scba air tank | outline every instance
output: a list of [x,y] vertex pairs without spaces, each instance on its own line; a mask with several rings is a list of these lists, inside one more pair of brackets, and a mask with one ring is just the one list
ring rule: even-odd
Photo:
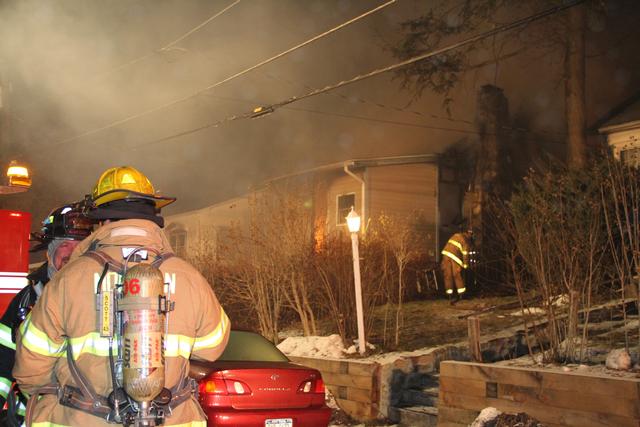
[[127,271],[124,278],[124,284],[123,295],[119,305],[123,312],[122,352],[123,358],[123,373],[124,387],[127,394],[138,402],[150,402],[163,390],[165,379],[163,345],[163,337],[165,321],[165,314],[160,308],[160,301],[164,296],[164,287],[163,276],[159,269],[148,264],[138,264]]

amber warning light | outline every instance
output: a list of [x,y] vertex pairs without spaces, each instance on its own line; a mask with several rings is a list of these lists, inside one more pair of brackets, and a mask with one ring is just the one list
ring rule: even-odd
[[0,194],[7,194],[18,193],[26,191],[31,187],[32,183],[28,168],[22,165],[18,164],[18,162],[14,160],[10,164],[6,172],[6,181],[0,185]]
[[29,173],[28,169],[24,166],[18,165],[14,160],[10,165],[7,171],[7,176],[9,180],[9,186],[15,186],[30,187],[32,182]]

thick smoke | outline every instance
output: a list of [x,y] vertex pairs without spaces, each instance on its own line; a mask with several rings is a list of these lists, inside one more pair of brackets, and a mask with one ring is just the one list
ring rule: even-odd
[[[30,164],[34,172],[34,189],[27,194],[0,201],[3,206],[24,207],[40,217],[56,204],[78,198],[90,191],[101,170],[114,165],[131,164],[149,175],[158,189],[179,198],[172,212],[205,206],[242,193],[262,180],[331,162],[354,158],[438,152],[469,134],[427,127],[473,129],[472,125],[440,118],[445,115],[440,97],[429,93],[410,105],[411,95],[400,90],[398,82],[385,75],[298,103],[258,119],[236,121],[171,140],[150,144],[158,139],[275,102],[396,61],[385,47],[399,39],[399,23],[424,12],[428,5],[422,1],[402,1],[381,12],[264,67],[196,97],[113,128],[60,144],[73,136],[184,97],[351,18],[381,3],[376,1],[321,0],[244,0],[194,34],[167,50],[158,50],[233,2],[229,0],[136,0],[61,0],[5,0],[0,2],[0,75],[5,89],[2,127],[2,161],[17,156]],[[501,63],[498,73],[492,64],[472,71],[456,91],[452,114],[455,119],[472,121],[477,87],[494,81],[505,88],[513,111],[525,111],[534,124],[562,132],[563,105],[557,64],[525,54]],[[635,75],[631,69],[618,80],[631,81]],[[491,55],[478,51],[479,63]],[[533,75],[558,76],[546,79],[532,79]]]

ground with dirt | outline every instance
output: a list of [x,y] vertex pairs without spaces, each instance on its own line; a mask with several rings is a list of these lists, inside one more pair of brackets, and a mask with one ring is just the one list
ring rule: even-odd
[[[427,347],[432,347],[459,342],[467,338],[467,319],[460,317],[493,307],[508,304],[507,308],[500,308],[483,314],[481,322],[482,334],[491,334],[512,326],[522,324],[523,320],[518,308],[517,298],[513,296],[505,297],[490,297],[467,299],[463,299],[453,306],[445,299],[419,300],[405,303],[402,312],[402,326],[400,330],[400,346],[393,346],[394,334],[395,305],[383,306],[376,307],[373,313],[371,333],[367,338],[367,342],[374,344],[376,348],[372,353],[379,353],[385,351],[411,351]],[[325,336],[335,333],[333,322],[325,320],[320,323],[320,333]],[[282,339],[292,335],[301,335],[301,331],[296,332],[297,326],[293,325],[280,335]]]
[[[515,302],[516,297],[494,297],[492,298],[478,298],[467,300],[463,299],[453,306],[446,300],[415,301],[406,304],[403,310],[403,326],[400,332],[400,345],[396,350],[409,351],[426,347],[430,347],[459,342],[467,338],[468,331],[467,319],[459,317],[495,306]],[[499,310],[482,316],[481,325],[483,334],[489,334],[523,322],[521,317],[508,315],[515,310],[511,308],[510,310]],[[369,341],[384,347],[389,347],[393,337],[392,331],[388,327],[386,336],[379,331],[384,331],[385,307],[378,307],[375,313],[373,331],[377,331],[369,337]]]

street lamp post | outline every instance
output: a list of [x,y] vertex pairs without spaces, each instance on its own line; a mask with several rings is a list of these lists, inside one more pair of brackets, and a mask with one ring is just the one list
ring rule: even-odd
[[358,348],[361,355],[365,354],[366,348],[363,311],[362,294],[360,267],[358,233],[360,229],[361,219],[352,206],[352,208],[346,218],[348,228],[351,234],[353,262],[355,289],[356,309],[358,333]]

